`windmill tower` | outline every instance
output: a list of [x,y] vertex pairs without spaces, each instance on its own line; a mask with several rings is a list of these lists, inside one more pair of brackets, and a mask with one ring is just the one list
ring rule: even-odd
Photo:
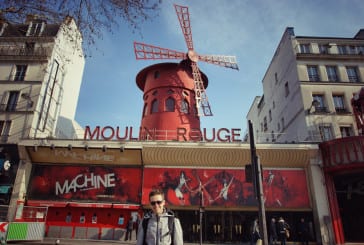
[[145,68],[137,74],[136,81],[137,85],[143,92],[144,106],[142,116],[140,137],[145,139],[164,140],[193,141],[200,141],[200,116],[212,116],[212,112],[208,100],[205,89],[208,85],[208,80],[206,75],[199,70],[196,62],[201,61],[229,68],[238,70],[235,56],[209,55],[201,55],[194,52],[188,7],[178,5],[174,5],[179,21],[188,49],[187,53],[159,47],[138,42],[134,42],[134,51],[137,60],[176,59],[183,60],[179,63],[162,63],[153,65]]

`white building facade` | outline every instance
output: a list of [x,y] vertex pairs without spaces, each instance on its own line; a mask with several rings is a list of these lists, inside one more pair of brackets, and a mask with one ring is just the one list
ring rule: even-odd
[[[263,95],[256,98],[249,111],[247,117],[254,125],[254,138],[257,143],[273,142],[278,143],[301,144],[305,142],[319,145],[321,160],[315,164],[310,164],[307,170],[311,180],[313,195],[315,199],[315,212],[320,224],[321,233],[324,242],[339,244],[351,242],[357,243],[362,242],[364,238],[356,226],[364,221],[364,213],[360,207],[364,205],[363,185],[364,157],[362,127],[362,116],[358,117],[351,103],[354,96],[359,94],[364,84],[364,29],[359,30],[355,36],[350,38],[328,37],[296,36],[292,28],[287,28],[284,33],[263,79]],[[329,229],[323,232],[324,227]]]
[[62,24],[47,24],[45,20],[29,17],[26,24],[13,24],[2,21],[0,25],[0,79],[1,83],[0,90],[1,111],[0,120],[0,133],[2,143],[16,143],[19,138],[32,137],[55,137],[58,116],[74,119],[85,61],[82,49],[82,38],[72,18],[66,18]]
[[364,83],[364,30],[360,30],[353,38],[321,37],[295,36],[293,28],[287,28],[284,33],[270,64],[262,81],[263,85],[263,93],[258,103],[253,104],[247,116],[254,123],[256,142],[278,142],[282,143],[303,142],[319,142],[341,137],[358,135],[350,101],[354,94],[359,92]]
[[65,18],[63,22],[58,24],[49,24],[43,19],[30,15],[24,24],[14,24],[0,19],[0,145],[0,163],[10,162],[12,167],[5,173],[1,168],[0,185],[2,189],[0,196],[0,204],[9,205],[8,219],[11,220],[14,214],[17,201],[26,199],[26,182],[32,167],[23,164],[23,159],[18,154],[17,144],[21,139],[32,138],[55,138],[68,132],[59,127],[58,118],[66,118],[71,121],[74,119],[85,61],[82,48],[82,37],[72,17]]

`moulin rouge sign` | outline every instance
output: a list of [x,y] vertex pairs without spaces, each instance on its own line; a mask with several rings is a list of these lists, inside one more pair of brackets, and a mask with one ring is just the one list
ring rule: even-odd
[[202,130],[198,129],[193,129],[188,130],[185,128],[178,128],[174,131],[166,130],[158,130],[143,128],[139,128],[139,132],[131,127],[124,127],[124,128],[108,126],[103,127],[97,126],[91,130],[90,126],[86,126],[84,133],[84,140],[106,140],[129,141],[161,140],[181,141],[204,142],[242,142],[242,136],[240,128],[234,128],[230,129],[224,128],[217,129],[213,128],[209,130],[203,128]]

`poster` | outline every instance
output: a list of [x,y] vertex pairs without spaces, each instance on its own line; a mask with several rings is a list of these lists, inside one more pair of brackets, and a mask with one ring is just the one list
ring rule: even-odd
[[[235,207],[240,206],[257,206],[257,200],[255,196],[252,183],[246,182],[244,169],[209,169],[175,168],[147,168],[144,173],[143,197],[142,204],[149,204],[148,199],[148,194],[151,189],[156,188],[164,190],[166,202],[171,205],[184,206],[194,205],[213,206]],[[302,169],[265,169],[263,172],[263,185],[265,204],[266,207],[288,208],[309,208],[310,206],[308,189],[306,179],[306,172]]]
[[128,168],[100,166],[56,166],[34,165],[33,173],[31,177],[28,194],[28,199],[39,200],[68,201],[70,200],[75,201],[108,202],[126,204],[140,204],[141,180],[141,169],[137,168]]

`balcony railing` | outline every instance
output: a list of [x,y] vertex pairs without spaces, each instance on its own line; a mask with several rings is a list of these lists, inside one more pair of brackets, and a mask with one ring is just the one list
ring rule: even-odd
[[348,164],[355,164],[362,165],[364,160],[364,136],[353,136],[351,137],[347,137],[324,142],[319,144],[322,153],[323,159],[323,165],[328,168],[333,167],[339,166],[343,168],[351,166]]
[[13,46],[0,46],[0,56],[8,56],[35,57],[47,57],[49,54],[50,56],[50,48],[41,47],[33,48],[29,48]]
[[346,108],[340,107],[336,107],[335,110],[337,114],[343,114],[348,113],[348,110]]
[[315,113],[327,113],[328,111],[327,107],[321,106],[316,106],[314,112]]

